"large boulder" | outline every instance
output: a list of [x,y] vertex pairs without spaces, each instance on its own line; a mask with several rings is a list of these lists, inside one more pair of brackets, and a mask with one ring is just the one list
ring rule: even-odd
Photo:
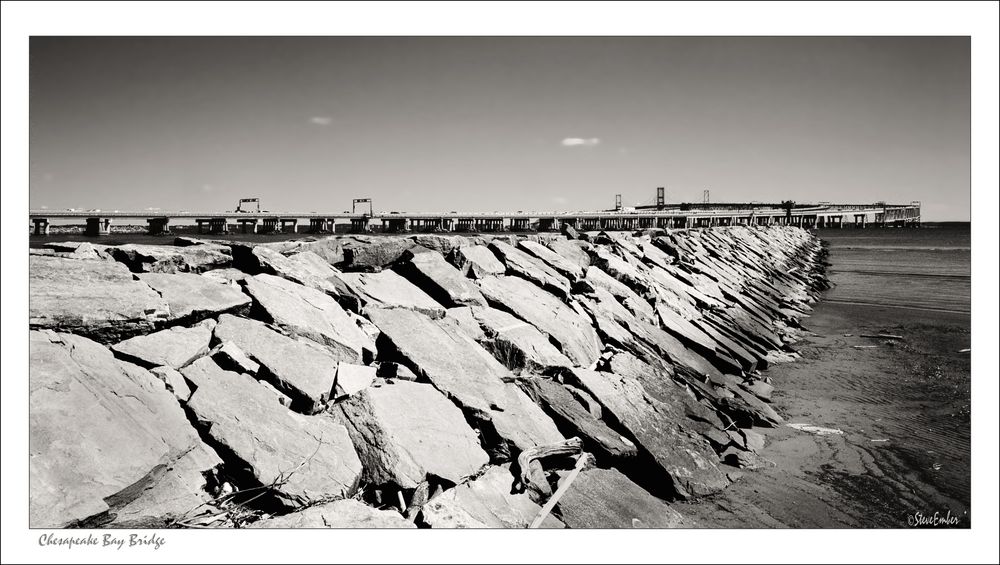
[[263,246],[256,246],[249,252],[256,259],[262,271],[285,278],[293,282],[319,290],[326,293],[335,298],[339,298],[341,294],[340,289],[343,285],[339,280],[340,272],[333,267],[320,256],[308,251],[286,256],[271,249]]
[[197,358],[208,353],[213,330],[206,324],[201,324],[191,327],[175,327],[145,335],[133,337],[110,347],[118,356],[149,368],[157,366],[168,366],[175,369],[182,367]]
[[306,287],[272,275],[259,274],[245,280],[246,290],[253,298],[259,316],[275,324],[291,335],[304,337],[326,346],[342,355],[355,355],[360,362],[364,351],[374,352],[374,345],[369,338],[348,315],[346,311],[331,297],[316,289]]
[[503,275],[506,271],[506,267],[487,247],[480,245],[472,245],[455,250],[452,262],[463,275],[473,278],[480,278],[490,275]]
[[373,485],[393,484],[404,489],[413,489],[431,475],[456,483],[474,474],[490,460],[480,446],[478,437],[466,422],[460,409],[429,384],[399,381],[368,387],[336,406],[335,412],[346,426],[362,461],[365,481]]
[[248,526],[252,528],[313,529],[325,528],[350,529],[362,528],[399,529],[416,528],[414,524],[395,511],[375,509],[355,499],[342,499],[317,505],[295,512],[254,522]]
[[389,347],[411,368],[462,407],[470,421],[482,432],[485,445],[497,459],[505,459],[524,449],[563,440],[553,422],[519,389],[511,383],[514,375],[449,320],[436,321],[415,311],[400,309],[376,309],[368,312],[370,319],[380,330]]
[[199,245],[185,246],[180,247],[174,246],[129,244],[118,246],[110,246],[106,248],[107,253],[124,264],[133,272],[172,273],[199,273],[218,268],[229,267],[232,263],[229,247],[214,243],[204,243]]
[[689,528],[695,525],[663,501],[655,497],[631,481],[617,470],[593,468],[580,473],[559,501],[555,509],[566,525],[572,528],[601,529],[646,528]]
[[482,292],[492,304],[500,306],[549,335],[559,343],[562,353],[577,365],[588,366],[594,362],[600,354],[601,343],[589,320],[585,318],[553,295],[528,281],[517,277],[487,277],[480,281]]
[[271,382],[282,392],[294,400],[293,407],[304,413],[312,413],[319,410],[330,399],[333,392],[338,362],[355,360],[356,356],[349,353],[338,355],[338,351],[323,347],[310,340],[292,338],[275,331],[262,322],[223,314],[215,330],[215,336],[219,341],[232,343],[267,371],[258,373],[258,377]]
[[408,239],[383,237],[385,238],[374,238],[366,242],[357,242],[349,246],[344,245],[344,269],[349,271],[378,272],[403,258],[404,254],[417,244]]
[[438,302],[448,307],[456,307],[464,305],[485,306],[486,302],[478,288],[474,283],[448,262],[439,253],[418,253],[397,267],[401,273]]
[[29,327],[40,329],[55,329],[87,336],[104,343],[115,343],[126,337],[152,331],[156,323],[168,318],[170,310],[165,300],[145,283],[136,280],[126,267],[118,263],[100,260],[82,260],[32,255],[28,261],[28,295]]
[[545,372],[556,368],[573,366],[573,362],[564,355],[549,341],[548,336],[533,326],[506,312],[488,307],[471,309],[472,315],[484,332],[483,344],[509,369],[519,372],[525,370],[536,372]]
[[489,248],[494,253],[503,261],[509,272],[524,278],[561,297],[567,297],[570,293],[570,285],[568,279],[541,260],[500,240],[495,240],[490,243]]
[[729,485],[726,476],[717,466],[718,457],[704,438],[692,432],[685,431],[673,410],[648,394],[637,380],[624,376],[584,369],[573,369],[573,375],[632,436],[648,454],[672,487],[673,493],[684,498],[709,494],[719,491]]
[[299,507],[329,498],[354,495],[361,473],[361,464],[346,429],[327,415],[305,416],[292,412],[277,402],[274,394],[250,376],[223,370],[209,358],[202,358],[181,370],[184,376],[197,387],[186,404],[206,434],[228,451],[243,475],[243,480],[271,487],[279,502],[289,507]]
[[598,268],[591,266],[586,269],[586,280],[594,286],[605,290],[610,293],[625,307],[639,319],[651,323],[656,323],[657,318],[654,308],[644,299],[627,286]]
[[243,311],[250,305],[251,299],[237,288],[200,275],[189,273],[166,274],[160,273],[146,273],[138,275],[139,279],[154,289],[167,302],[170,312],[169,319],[173,322],[194,322],[223,313]]
[[[512,494],[514,478],[506,466],[490,467],[483,475],[474,480],[461,484],[430,499],[422,508],[422,520],[433,528],[527,528],[542,510],[526,493]],[[542,521],[541,528],[563,528],[564,524],[550,514]]]
[[207,501],[203,474],[222,462],[216,454],[200,440],[175,399],[162,382],[146,370],[114,358],[110,350],[84,337],[47,331],[32,331],[29,335],[29,528],[60,528],[82,523],[102,523],[117,520],[124,506],[130,507],[119,519],[125,522],[142,523],[175,518]]
[[551,249],[540,243],[529,240],[522,240],[518,242],[518,248],[522,249],[572,281],[582,277],[584,274],[584,269],[575,261],[564,257]]
[[[344,273],[342,276],[345,282],[358,293],[362,300],[364,308],[404,308],[418,311],[434,318],[442,318],[446,312],[444,307],[415,285],[392,270],[385,270],[375,273]],[[431,255],[429,252],[421,255]]]
[[564,239],[554,239],[545,243],[549,248],[564,259],[574,264],[585,271],[590,264],[590,257],[586,250],[589,244],[582,242]]
[[422,247],[435,251],[442,256],[447,256],[455,250],[470,245],[467,238],[459,235],[451,236],[432,234],[417,234],[407,237]]
[[635,457],[637,453],[636,445],[610,428],[582,404],[565,385],[546,378],[534,377],[520,381],[523,389],[565,429],[571,430],[573,435],[581,438],[587,450],[595,453],[600,456],[619,459]]

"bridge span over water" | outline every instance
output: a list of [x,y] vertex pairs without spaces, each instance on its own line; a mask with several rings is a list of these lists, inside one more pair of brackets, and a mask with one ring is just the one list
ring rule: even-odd
[[352,232],[486,232],[509,231],[556,231],[567,225],[582,231],[609,230],[638,230],[656,228],[674,229],[737,225],[793,225],[805,228],[886,226],[915,227],[920,225],[920,203],[890,204],[880,202],[872,204],[793,204],[727,203],[663,205],[588,212],[501,212],[479,213],[458,212],[436,213],[378,212],[366,214],[305,212],[182,211],[170,212],[158,211],[46,210],[29,210],[36,235],[48,235],[51,220],[79,219],[85,222],[87,235],[110,234],[112,221],[145,220],[151,234],[168,233],[171,220],[184,220],[198,225],[199,232],[217,234],[229,232],[250,233],[298,232],[319,233]]

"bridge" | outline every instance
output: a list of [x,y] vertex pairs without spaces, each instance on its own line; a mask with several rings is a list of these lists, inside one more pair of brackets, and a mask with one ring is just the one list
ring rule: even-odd
[[109,234],[112,221],[145,220],[150,234],[169,233],[170,220],[189,220],[197,224],[200,234],[304,232],[308,222],[308,233],[366,232],[455,232],[556,231],[567,225],[582,231],[699,228],[738,225],[792,225],[809,229],[850,226],[917,227],[920,223],[920,203],[892,204],[881,202],[870,204],[797,204],[786,202],[778,204],[758,203],[707,203],[647,206],[588,212],[509,212],[475,213],[454,212],[442,213],[372,212],[367,214],[347,213],[303,213],[230,211],[226,212],[190,211],[165,212],[159,211],[29,210],[29,219],[33,222],[35,235],[47,235],[52,219],[79,219],[85,221],[88,236]]

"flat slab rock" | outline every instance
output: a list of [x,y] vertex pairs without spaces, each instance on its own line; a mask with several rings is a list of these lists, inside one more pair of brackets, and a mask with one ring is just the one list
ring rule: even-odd
[[[527,528],[541,511],[541,507],[530,499],[526,493],[512,494],[514,478],[507,466],[490,467],[481,477],[456,486],[429,500],[422,508],[422,520],[433,528]],[[557,529],[565,527],[563,523],[550,514],[543,521],[540,527]]]
[[321,291],[303,286],[273,275],[259,274],[245,280],[246,290],[254,299],[255,306],[263,310],[264,315],[289,334],[310,339],[343,355],[354,354],[360,363],[364,350],[374,351],[374,345],[336,300]]
[[125,337],[152,331],[155,324],[168,318],[170,311],[166,301],[145,283],[136,280],[126,267],[118,263],[101,260],[83,260],[31,255],[28,260],[29,282],[28,294],[29,326],[36,329],[53,329],[85,335],[104,343],[114,343]]
[[208,353],[213,330],[207,325],[196,325],[192,327],[175,327],[145,335],[134,337],[111,346],[111,349],[121,357],[147,367],[166,366],[177,369]]
[[617,470],[593,468],[581,472],[559,500],[555,510],[566,525],[572,528],[604,529],[641,528],[689,528],[695,525],[664,502],[638,486]]
[[704,438],[682,430],[680,418],[672,409],[648,395],[637,380],[624,376],[584,369],[573,369],[573,375],[636,440],[639,446],[647,451],[659,467],[665,478],[669,480],[674,492],[684,498],[714,493],[728,486],[728,481],[717,465],[718,457]]
[[346,425],[363,464],[365,481],[375,485],[393,483],[404,489],[414,488],[431,475],[456,483],[473,474],[489,462],[489,457],[481,447],[476,433],[466,422],[461,410],[429,384],[398,381],[393,383],[368,387],[336,406],[337,419]]
[[413,241],[408,239],[392,238],[372,238],[366,242],[357,241],[349,245],[345,244],[343,248],[344,258],[344,268],[352,271],[377,272],[400,260],[407,251],[417,244]]
[[567,278],[541,260],[503,241],[495,240],[489,244],[489,249],[503,261],[509,271],[529,280],[561,297],[567,297],[570,293],[570,284]]
[[503,275],[506,271],[506,266],[486,247],[482,245],[474,245],[457,249],[454,254],[453,262],[463,275],[473,278],[480,278],[490,275]]
[[516,277],[487,277],[479,281],[483,292],[491,303],[498,304],[552,337],[560,344],[562,353],[577,365],[589,366],[600,356],[601,344],[599,337],[589,321],[556,297],[529,281]]
[[188,273],[167,274],[157,273],[147,273],[137,275],[141,281],[147,284],[163,297],[169,307],[169,317],[170,321],[183,320],[196,321],[222,313],[242,310],[250,305],[250,298],[236,287],[200,275]]
[[503,311],[487,307],[473,307],[470,312],[485,333],[484,337],[491,341],[487,346],[510,370],[542,372],[553,368],[573,366],[573,362],[564,355],[549,341],[548,336],[533,326]]
[[415,254],[406,262],[399,265],[398,269],[411,281],[423,290],[436,301],[448,307],[454,307],[466,305],[485,306],[486,302],[478,287],[438,253],[430,252]]
[[286,256],[272,249],[261,246],[256,246],[249,252],[255,257],[261,268],[267,272],[287,279],[293,282],[319,290],[335,297],[340,297],[340,292],[337,281],[341,273],[332,266],[320,256],[308,251]]
[[127,244],[119,246],[109,246],[104,250],[117,260],[123,263],[133,272],[172,273],[199,273],[214,269],[229,267],[232,263],[229,247],[214,243],[204,243],[199,245],[181,246]]
[[539,377],[532,377],[522,381],[521,384],[530,396],[559,422],[572,431],[572,434],[582,439],[586,448],[600,456],[622,459],[634,457],[638,454],[635,444],[608,427],[600,418],[592,413],[563,385],[550,379]]
[[349,286],[357,291],[365,304],[363,308],[400,308],[411,309],[425,314],[433,318],[442,318],[445,313],[445,308],[421,289],[400,275],[390,269],[375,273],[345,273],[341,276]]
[[32,331],[29,335],[29,526],[33,528],[61,528],[104,513],[103,521],[114,520],[124,504],[131,504],[130,519],[176,516],[206,501],[202,474],[222,462],[215,453],[202,442],[186,418],[178,402],[159,379],[137,366],[115,359],[110,350],[84,337],[47,331]]
[[267,370],[266,374],[258,375],[270,381],[281,391],[298,401],[300,410],[306,413],[317,411],[330,399],[333,392],[338,362],[356,359],[356,356],[338,356],[336,352],[305,339],[288,337],[270,328],[262,322],[224,314],[215,329],[215,337],[224,342],[231,342]]
[[382,334],[417,373],[431,382],[434,386],[461,406],[484,435],[484,440],[493,454],[501,458],[530,447],[564,440],[552,420],[519,389],[512,382],[513,374],[449,320],[435,321],[415,311],[399,309],[376,309],[368,312],[371,321],[381,330]]
[[361,473],[361,463],[345,428],[326,415],[306,416],[295,413],[282,406],[265,386],[247,375],[222,370],[211,359],[202,358],[181,370],[185,377],[197,387],[188,402],[188,407],[212,439],[222,445],[241,461],[256,481],[265,485],[284,480],[275,487],[281,502],[290,507],[298,507],[329,497],[354,495]]
[[576,261],[564,257],[543,244],[528,240],[522,240],[518,242],[518,247],[534,257],[540,260],[553,269],[564,276],[573,281],[584,276],[584,269]]
[[397,512],[390,510],[379,510],[353,499],[343,499],[310,507],[296,512],[255,522],[249,525],[250,528],[334,528],[338,529],[363,528],[407,529],[417,527]]

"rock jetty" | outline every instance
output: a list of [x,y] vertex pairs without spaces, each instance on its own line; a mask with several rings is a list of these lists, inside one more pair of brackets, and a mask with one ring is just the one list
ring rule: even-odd
[[698,526],[670,503],[720,492],[758,461],[764,437],[754,429],[779,425],[766,367],[789,357],[802,318],[827,284],[819,240],[799,228],[734,226],[705,229],[515,235],[338,236],[259,244],[183,238],[163,246],[54,243],[30,251],[30,527],[75,527],[489,527],[605,528]]

